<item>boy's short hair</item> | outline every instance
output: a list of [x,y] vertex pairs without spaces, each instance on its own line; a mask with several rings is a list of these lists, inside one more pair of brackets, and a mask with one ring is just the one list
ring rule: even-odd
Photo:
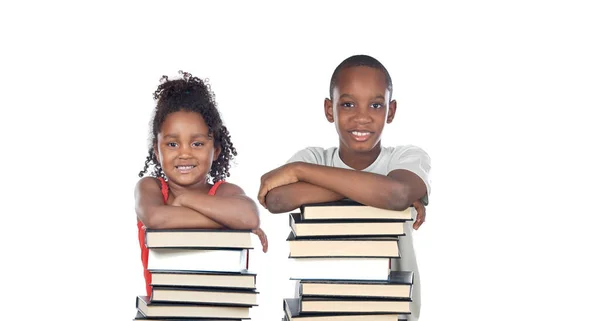
[[333,96],[333,91],[337,83],[338,77],[340,72],[344,69],[353,67],[364,66],[374,68],[379,70],[383,72],[385,76],[387,84],[387,88],[390,92],[390,97],[392,96],[392,92],[393,88],[391,77],[389,73],[383,64],[376,59],[370,56],[366,55],[354,55],[347,58],[338,65],[334,71],[331,78],[330,85],[330,100]]

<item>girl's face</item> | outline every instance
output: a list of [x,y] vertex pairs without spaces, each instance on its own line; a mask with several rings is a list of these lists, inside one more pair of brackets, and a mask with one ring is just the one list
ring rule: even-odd
[[220,151],[220,147],[215,147],[213,138],[208,136],[209,129],[201,115],[197,112],[181,111],[168,114],[163,123],[157,136],[157,144],[155,147],[155,152],[163,170],[168,179],[170,184],[175,184],[184,187],[197,187],[204,186],[208,174],[211,168],[212,162],[218,158]]

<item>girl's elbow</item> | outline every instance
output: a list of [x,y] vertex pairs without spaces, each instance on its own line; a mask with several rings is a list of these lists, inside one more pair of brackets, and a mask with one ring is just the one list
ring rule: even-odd
[[158,215],[155,213],[148,213],[142,221],[142,222],[146,228],[151,229],[160,229],[163,222],[162,218]]
[[259,220],[258,215],[254,215],[256,216],[253,216],[249,223],[249,226],[251,230],[254,230],[259,228],[260,224],[260,218]]
[[247,216],[239,222],[239,229],[244,229],[253,230],[257,229],[260,225],[260,221],[258,217],[258,215],[254,214],[253,215],[249,215]]

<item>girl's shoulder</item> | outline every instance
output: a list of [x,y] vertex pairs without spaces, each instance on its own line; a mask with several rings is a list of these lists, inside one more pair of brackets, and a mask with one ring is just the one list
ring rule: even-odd
[[160,190],[163,184],[160,178],[148,176],[139,179],[136,185],[136,189],[140,189],[142,188],[144,189],[156,187]]
[[144,195],[149,195],[153,197],[156,196],[156,197],[165,198],[165,194],[169,195],[168,194],[168,187],[165,181],[160,178],[145,176],[147,177],[140,178],[137,183],[135,187],[135,194],[136,200]]
[[[243,189],[239,186],[233,183],[222,181],[215,183],[216,189],[214,195],[221,196],[246,195]],[[213,188],[215,188],[214,185]]]

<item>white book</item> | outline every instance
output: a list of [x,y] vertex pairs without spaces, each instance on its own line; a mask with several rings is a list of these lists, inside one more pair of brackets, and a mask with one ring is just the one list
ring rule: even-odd
[[149,249],[148,264],[148,270],[165,270],[188,271],[202,271],[225,272],[240,272],[247,268],[248,249],[226,250],[183,249],[161,248],[156,249]]
[[343,280],[388,280],[390,272],[390,258],[339,258],[335,257],[331,258],[290,258],[288,264],[290,279],[320,279]]

